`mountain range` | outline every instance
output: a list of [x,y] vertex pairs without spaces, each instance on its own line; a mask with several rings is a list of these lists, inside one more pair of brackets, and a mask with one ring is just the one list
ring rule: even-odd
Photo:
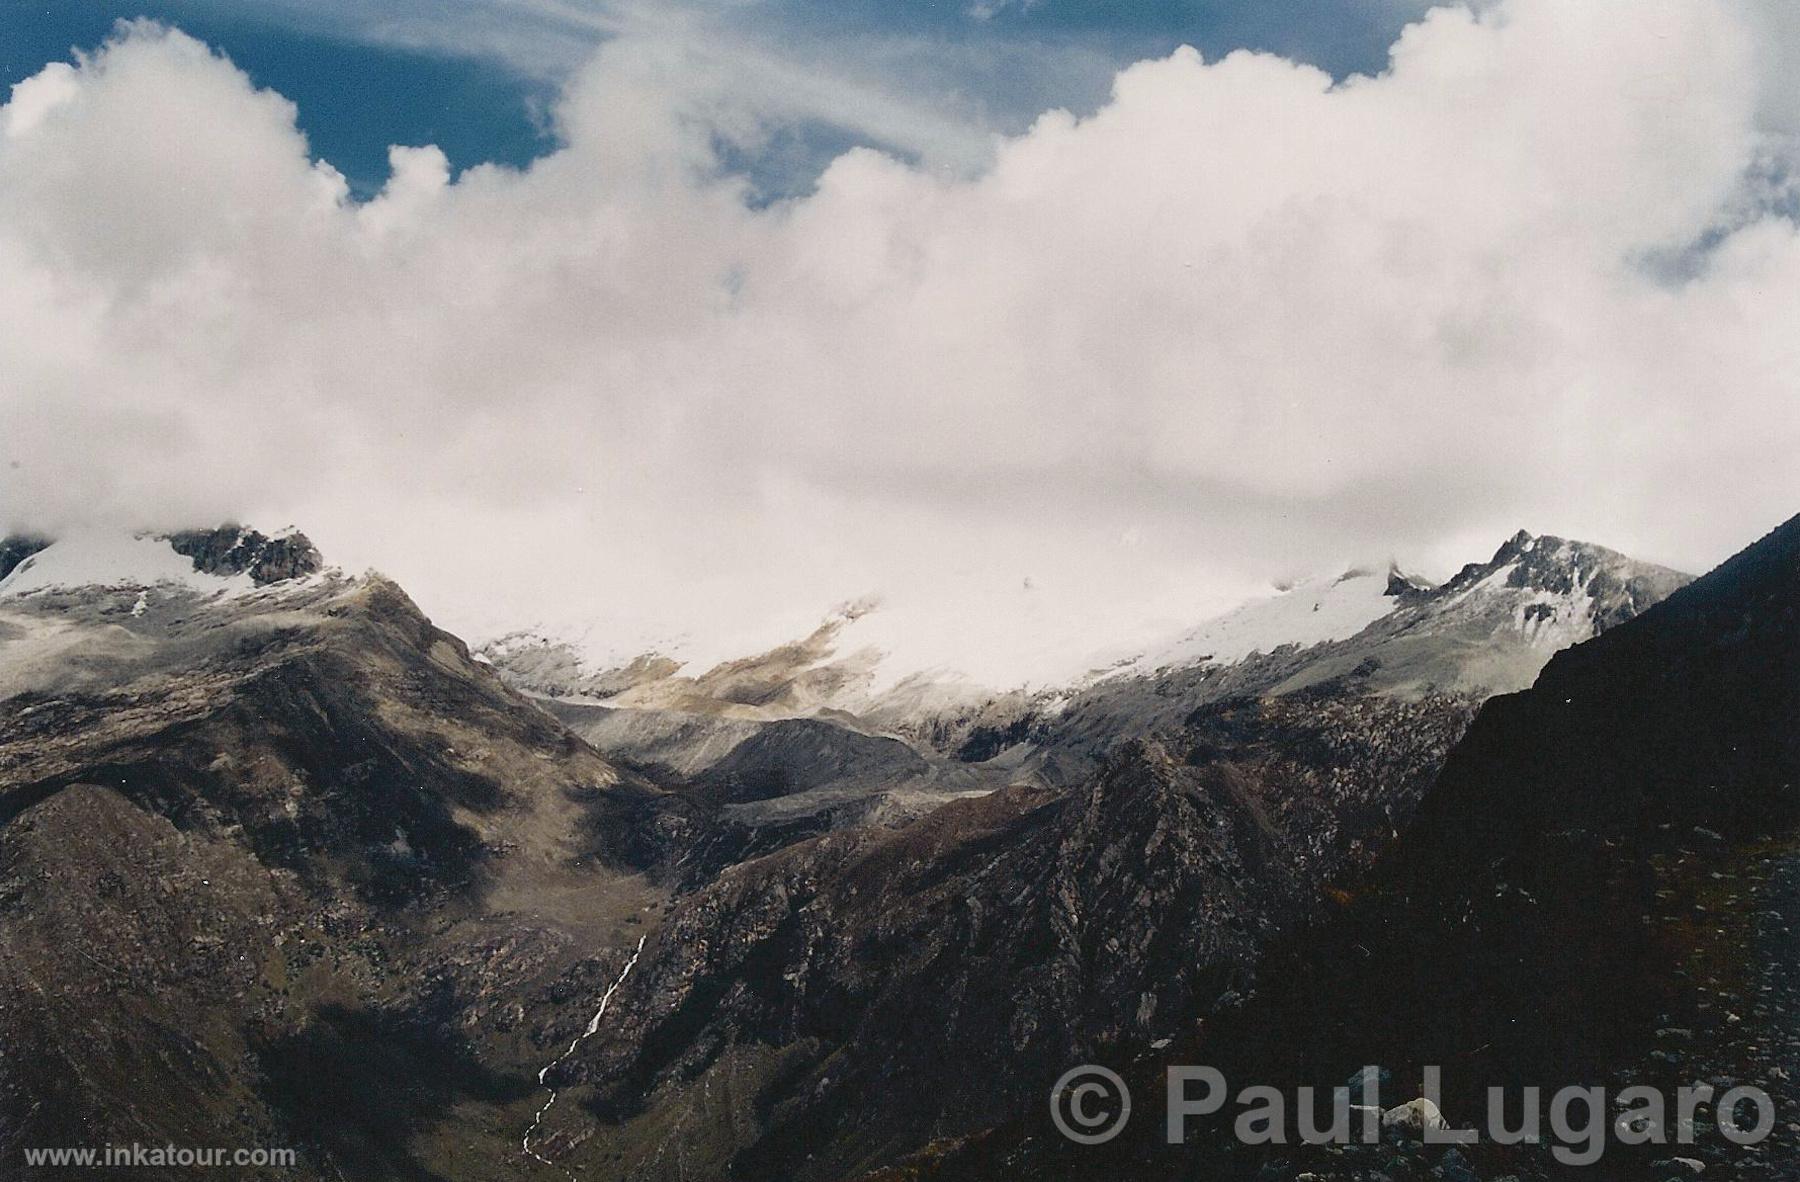
[[[295,1145],[303,1178],[517,1178],[1168,1176],[1370,1177],[1345,1161],[1252,1160],[1220,1143],[1166,1150],[1134,1137],[1087,1156],[1043,1128],[1043,1095],[1066,1066],[1097,1060],[1152,1074],[1162,1061],[1229,1062],[1274,1078],[1336,1081],[1365,1061],[1408,1075],[1438,1053],[1469,1064],[1469,1085],[1573,1056],[1591,1072],[1622,1071],[1690,1012],[1695,933],[1656,926],[1673,905],[1718,907],[1715,872],[1784,882],[1779,834],[1791,819],[1799,525],[1791,524],[1699,582],[1593,545],[1520,533],[1440,586],[1390,570],[1356,570],[1292,586],[1065,687],[993,689],[931,674],[881,682],[852,604],[794,643],[694,672],[657,653],[596,670],[552,638],[516,635],[469,650],[384,577],[333,571],[303,535],[241,529],[0,541],[0,1046],[0,1143],[40,1145],[151,1142]],[[1599,922],[1584,910],[1629,888],[1633,909]],[[1477,1164],[1529,1177],[1535,1160]]]

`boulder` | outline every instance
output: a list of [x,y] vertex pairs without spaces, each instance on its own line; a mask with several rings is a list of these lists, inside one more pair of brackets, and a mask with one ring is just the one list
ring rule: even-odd
[[1422,1139],[1425,1131],[1449,1129],[1449,1125],[1434,1102],[1429,1099],[1421,1097],[1385,1111],[1382,1116],[1382,1128],[1415,1139]]

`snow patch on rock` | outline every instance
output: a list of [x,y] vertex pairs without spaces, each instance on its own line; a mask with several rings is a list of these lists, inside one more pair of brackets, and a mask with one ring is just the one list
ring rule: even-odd
[[256,589],[249,575],[217,576],[196,571],[192,560],[176,552],[167,540],[151,535],[94,531],[66,535],[19,564],[4,580],[0,580],[0,597],[20,596],[57,588],[98,587],[112,589],[144,589],[167,585],[178,585],[203,594],[241,594]]

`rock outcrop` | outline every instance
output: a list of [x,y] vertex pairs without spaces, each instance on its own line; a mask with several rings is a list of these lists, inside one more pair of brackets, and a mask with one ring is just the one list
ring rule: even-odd
[[258,585],[306,577],[323,570],[323,561],[318,550],[304,534],[292,530],[271,537],[231,523],[214,529],[180,531],[165,536],[175,552],[193,559],[195,571],[218,575],[247,574]]
[[0,579],[4,579],[16,568],[32,556],[46,548],[51,543],[48,538],[35,535],[10,535],[0,539]]

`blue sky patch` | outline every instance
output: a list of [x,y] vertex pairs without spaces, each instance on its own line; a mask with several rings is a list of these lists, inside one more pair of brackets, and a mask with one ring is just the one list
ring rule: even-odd
[[[228,7],[217,0],[56,0],[52,3],[0,0],[0,86],[9,86],[75,49],[98,46],[118,19],[148,17],[172,24],[222,50],[255,81],[294,100],[313,152],[344,171],[359,198],[376,192],[388,177],[387,146],[437,143],[457,171],[486,161],[521,167],[556,147],[546,114],[567,71],[608,35],[608,3],[545,8],[472,0],[391,0],[382,6],[325,0],[302,8],[285,0],[248,0]],[[922,93],[987,130],[1015,133],[1050,106],[1086,112],[1104,101],[1112,71],[1191,43],[1212,59],[1239,47],[1265,50],[1311,62],[1338,76],[1381,69],[1396,32],[1425,6],[1422,0],[829,0],[767,0],[746,5],[703,0],[691,10],[720,27],[839,58],[868,45],[867,76]],[[804,126],[769,136],[763,157],[727,152],[726,165],[747,173],[759,198],[773,199],[807,188],[822,163],[857,140],[837,128]],[[1052,57],[1071,65],[1042,71],[1032,63]]]

